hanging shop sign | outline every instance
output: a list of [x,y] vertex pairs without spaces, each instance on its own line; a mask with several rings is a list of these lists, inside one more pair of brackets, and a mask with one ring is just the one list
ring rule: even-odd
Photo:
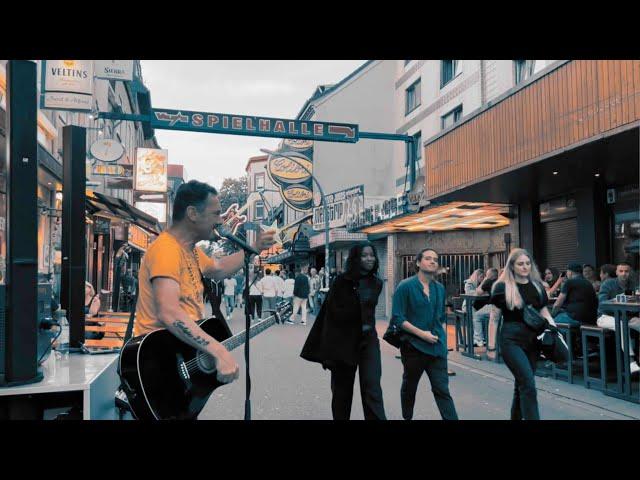
[[325,141],[354,143],[358,141],[359,134],[358,125],[354,124],[333,123],[250,116],[231,114],[171,110],[165,109],[153,109],[151,124],[152,128],[228,134],[297,139],[304,141]]
[[166,223],[166,214],[167,210],[166,207],[166,203],[148,202],[135,202],[134,207],[155,218],[156,218],[159,223]]
[[146,251],[150,243],[150,237],[145,231],[138,227],[134,225],[128,225],[128,243],[144,251]]
[[92,60],[42,60],[40,100],[40,109],[48,109],[78,111],[91,111],[93,100],[93,84],[94,68]]
[[117,161],[124,155],[125,151],[121,143],[114,139],[100,139],[91,144],[90,151],[91,155],[97,160],[106,163],[112,163]]
[[168,170],[168,150],[162,149],[136,148],[136,159],[134,179],[134,189],[138,191],[147,192],[166,192],[168,185],[167,168]]
[[110,232],[110,220],[106,218],[98,217],[100,216],[94,216],[93,234],[99,234],[108,235]]
[[[326,195],[325,200],[327,204],[327,210],[329,218],[329,227],[333,229],[345,226],[348,218],[357,217],[364,208],[364,185],[360,185]],[[313,214],[313,229],[317,231],[324,230],[325,225],[324,212],[323,206],[314,207]]]
[[287,139],[280,143],[277,153],[282,155],[269,156],[267,171],[271,180],[279,189],[284,202],[296,211],[309,211],[313,206],[312,174],[313,170],[313,142]]
[[119,177],[132,177],[132,171],[123,165],[103,165],[99,164],[92,167],[92,175],[108,176]]
[[133,77],[133,72],[134,60],[95,60],[94,63],[95,78],[128,81],[132,81]]
[[425,179],[424,175],[420,175],[415,181],[412,189],[407,194],[407,198],[406,207],[408,213],[415,213],[419,211],[421,207],[427,206],[430,203],[426,200],[425,183]]

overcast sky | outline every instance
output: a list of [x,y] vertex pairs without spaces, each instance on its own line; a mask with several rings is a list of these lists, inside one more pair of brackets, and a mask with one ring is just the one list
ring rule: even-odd
[[[143,79],[151,93],[152,107],[285,118],[294,118],[318,85],[336,83],[363,64],[364,60],[344,61],[317,60],[307,61],[293,60],[181,61],[141,61]],[[218,188],[226,177],[237,178],[245,174],[245,168],[249,157],[262,154],[260,148],[274,149],[279,144],[279,139],[217,134],[155,130],[159,146],[169,151],[169,162],[183,164],[187,171],[188,178],[207,182]]]

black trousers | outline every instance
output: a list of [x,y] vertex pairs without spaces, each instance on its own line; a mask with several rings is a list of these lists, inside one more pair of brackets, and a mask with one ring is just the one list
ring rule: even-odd
[[375,332],[364,334],[360,343],[358,365],[339,365],[331,367],[332,412],[334,420],[349,420],[351,411],[355,376],[357,368],[359,370],[359,379],[362,402],[365,420],[386,420],[383,403],[383,397],[380,383],[381,377],[381,357],[379,341]]
[[434,397],[442,419],[447,420],[458,420],[457,414],[454,403],[449,391],[448,383],[449,379],[446,358],[427,355],[413,347],[407,340],[401,344],[400,352],[404,370],[401,391],[401,399],[402,415],[405,420],[412,420],[417,388],[423,373],[426,372],[429,379]]
[[500,348],[505,363],[515,378],[514,393],[511,409],[511,420],[540,420],[535,381],[536,362],[539,354],[535,333],[523,323],[517,322],[504,322],[500,334]]
[[258,319],[262,318],[262,295],[250,295],[249,298],[248,309],[249,307],[249,313],[252,319],[256,318],[255,312],[257,308],[257,317]]

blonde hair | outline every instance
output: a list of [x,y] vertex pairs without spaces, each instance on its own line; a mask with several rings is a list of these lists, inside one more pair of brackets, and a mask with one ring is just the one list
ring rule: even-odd
[[90,282],[86,281],[85,282],[85,286],[90,288],[92,296],[96,294],[95,290],[93,286]]
[[531,270],[529,274],[529,279],[539,293],[541,293],[542,281],[540,274],[531,254],[526,249],[516,248],[511,251],[502,273],[492,287],[492,292],[498,282],[503,282],[505,287],[505,299],[508,310],[520,309],[524,309],[524,302],[519,292],[513,268],[516,261],[520,256],[527,256],[531,262]]
[[480,283],[479,282],[478,278],[482,275],[484,274],[484,269],[480,268],[474,270],[467,280],[472,282],[476,284]]

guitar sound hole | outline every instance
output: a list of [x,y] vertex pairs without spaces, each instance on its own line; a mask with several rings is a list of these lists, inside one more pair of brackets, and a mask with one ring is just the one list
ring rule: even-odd
[[207,354],[201,352],[197,352],[197,362],[199,367],[203,372],[208,374],[212,373],[216,371],[216,367],[214,358]]

